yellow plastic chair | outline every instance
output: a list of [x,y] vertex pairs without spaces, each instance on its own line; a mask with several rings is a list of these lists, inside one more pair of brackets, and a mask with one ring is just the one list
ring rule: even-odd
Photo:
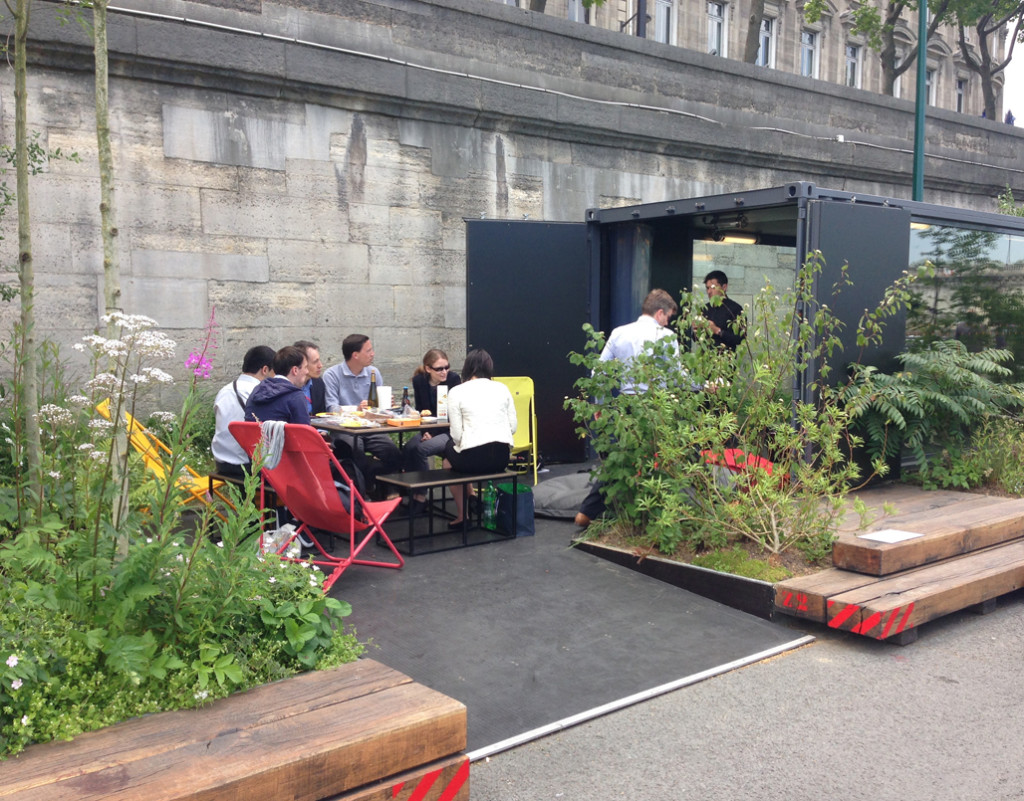
[[[166,482],[169,477],[169,470],[163,460],[164,456],[173,453],[170,448],[125,410],[126,431],[131,446],[140,454],[146,468],[160,480]],[[182,464],[182,473],[177,478],[176,486],[186,494],[181,503],[199,502],[205,505],[211,505],[210,493],[234,508],[227,496],[220,492],[220,488],[224,486],[224,482],[201,475],[186,464]],[[107,420],[111,420],[110,400],[106,399],[96,406],[96,410]],[[223,515],[218,510],[217,514],[223,519]]]
[[523,462],[515,459],[509,464],[512,468],[522,472],[533,472],[533,484],[537,485],[538,473],[537,421],[535,409],[534,383],[531,377],[519,376],[521,377],[493,377],[494,381],[502,383],[508,387],[513,397],[518,421],[511,453],[513,457],[523,454],[528,454],[528,462]]

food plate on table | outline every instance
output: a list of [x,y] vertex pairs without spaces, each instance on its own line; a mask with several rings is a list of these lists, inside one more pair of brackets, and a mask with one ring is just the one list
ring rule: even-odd
[[425,424],[433,423],[437,422],[437,418],[433,416],[421,416],[420,421]]

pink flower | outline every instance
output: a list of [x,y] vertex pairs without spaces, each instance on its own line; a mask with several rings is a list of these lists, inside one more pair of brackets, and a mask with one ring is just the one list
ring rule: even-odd
[[196,377],[205,379],[210,377],[212,370],[212,363],[202,354],[193,351],[189,356],[185,362],[185,367],[191,369]]

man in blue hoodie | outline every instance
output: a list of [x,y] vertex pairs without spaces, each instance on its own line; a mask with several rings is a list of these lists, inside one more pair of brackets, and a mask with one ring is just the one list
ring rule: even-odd
[[250,394],[245,406],[245,420],[263,422],[275,420],[291,423],[310,424],[309,405],[302,390],[308,379],[307,358],[302,349],[292,346],[286,346],[275,353],[273,368],[275,375],[262,381]]

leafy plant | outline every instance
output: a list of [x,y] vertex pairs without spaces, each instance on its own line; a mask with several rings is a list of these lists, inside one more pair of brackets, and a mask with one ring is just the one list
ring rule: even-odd
[[[605,336],[586,325],[587,351],[569,355],[573,363],[585,367],[589,375],[577,382],[578,396],[567,401],[582,434],[589,434],[603,458],[597,470],[613,518],[642,535],[663,553],[672,553],[681,543],[698,550],[717,549],[744,537],[773,554],[796,546],[815,558],[829,550],[848,489],[859,473],[848,456],[859,441],[847,433],[849,411],[833,389],[823,384],[813,387],[819,396],[813,401],[787,394],[794,376],[813,365],[816,375],[827,378],[839,353],[838,323],[812,289],[824,266],[819,254],[812,254],[797,278],[795,289],[779,291],[768,284],[754,300],[747,337],[736,354],[716,349],[700,324],[702,302],[687,296],[677,326],[695,346],[677,355],[674,340],[664,339],[628,363],[600,360]],[[880,306],[860,322],[858,340],[864,346],[878,339],[884,320],[906,306],[913,277],[908,275],[888,290]],[[723,467],[727,449],[742,453],[735,473]],[[641,395],[618,391],[628,385],[647,387]]]
[[112,461],[122,458],[113,441],[123,433],[123,415],[118,411],[108,423],[93,412],[96,401],[109,395],[112,409],[132,409],[149,383],[168,375],[151,363],[172,356],[175,344],[154,330],[152,320],[117,315],[118,339],[88,336],[83,346],[92,352],[95,373],[83,394],[57,398],[41,407],[40,424],[49,469],[36,515],[19,515],[16,487],[0,487],[0,661],[0,756],[15,753],[30,743],[65,737],[147,712],[195,706],[239,689],[355,659],[363,648],[343,622],[351,607],[322,593],[322,573],[309,563],[290,563],[256,549],[263,514],[255,502],[259,478],[250,475],[242,490],[230,489],[233,504],[199,514],[184,516],[176,480],[191,441],[200,395],[197,385],[208,372],[211,336],[189,359],[195,375],[170,432],[167,480],[158,480],[128,453],[122,481],[113,481]]
[[1018,413],[1024,400],[1024,384],[1000,384],[994,379],[1007,377],[1010,372],[1003,364],[1013,358],[1009,351],[991,349],[971,354],[964,343],[956,340],[935,341],[919,352],[901,354],[899,358],[905,369],[896,374],[884,374],[869,366],[856,366],[853,379],[839,394],[846,404],[855,428],[864,437],[866,450],[875,459],[893,458],[906,447],[917,461],[920,478],[926,486],[954,486],[966,489],[981,483],[984,475],[964,457],[971,446],[971,432],[985,419]]

